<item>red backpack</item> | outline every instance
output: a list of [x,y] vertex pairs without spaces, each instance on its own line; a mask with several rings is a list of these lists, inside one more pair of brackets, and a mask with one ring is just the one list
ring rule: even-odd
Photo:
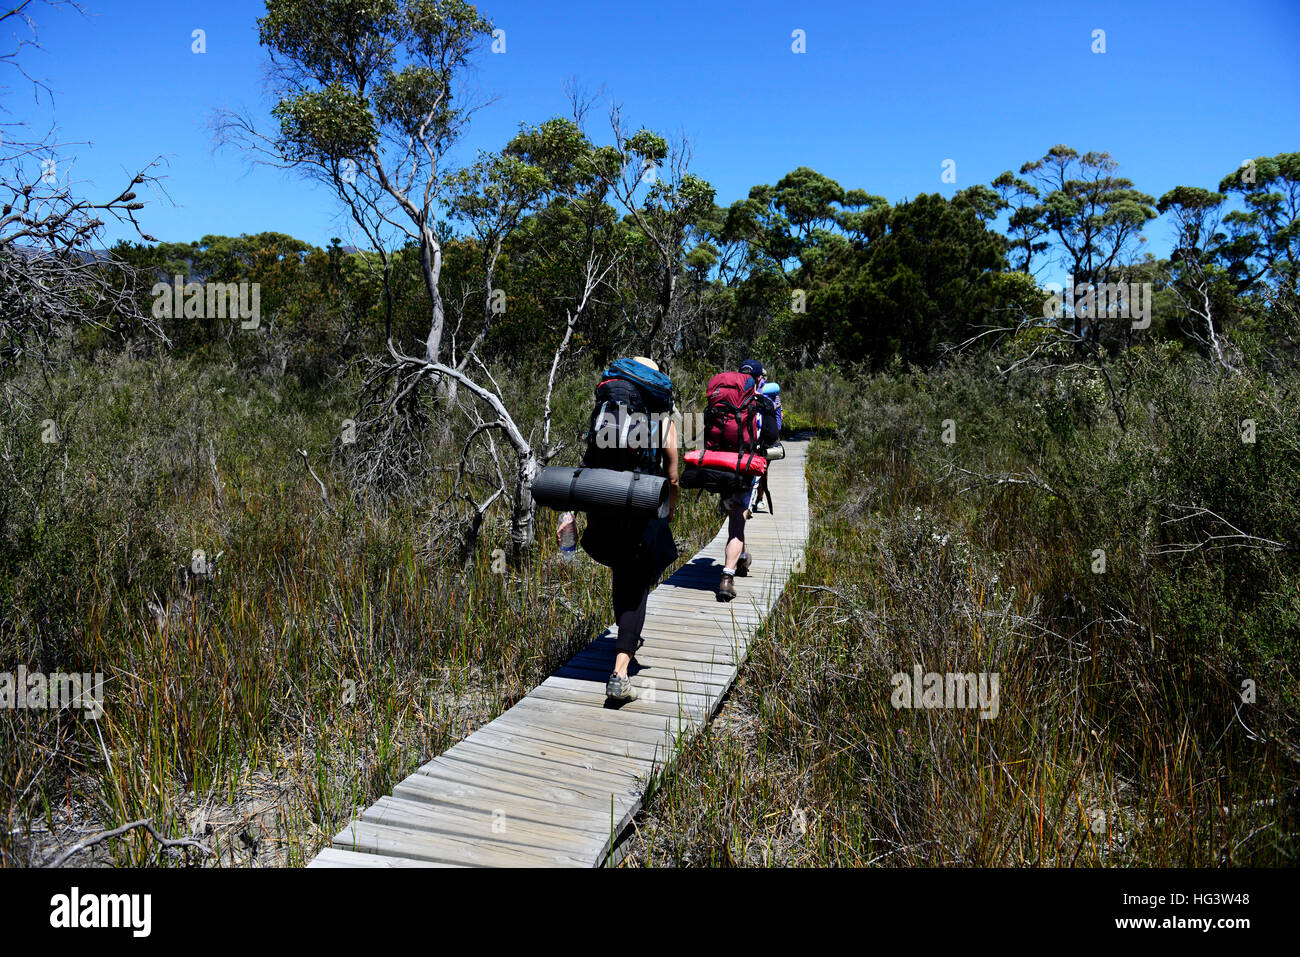
[[707,404],[704,416],[705,426],[705,449],[713,451],[749,452],[756,448],[758,440],[756,382],[751,376],[738,372],[722,372],[709,379],[706,392]]

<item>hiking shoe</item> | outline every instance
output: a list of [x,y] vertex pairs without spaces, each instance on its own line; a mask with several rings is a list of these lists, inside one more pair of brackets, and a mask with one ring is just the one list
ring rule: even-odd
[[616,673],[612,673],[606,683],[606,694],[609,699],[624,701],[636,699],[636,692],[632,685],[631,678],[626,676],[620,676]]
[[752,563],[752,557],[745,551],[742,555],[736,566],[736,576],[747,576]]
[[729,574],[723,573],[718,587],[717,600],[725,602],[733,600],[736,596],[734,585],[734,576]]

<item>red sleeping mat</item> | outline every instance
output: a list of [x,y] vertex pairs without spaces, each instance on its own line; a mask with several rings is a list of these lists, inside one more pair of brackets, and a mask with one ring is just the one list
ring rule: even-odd
[[705,450],[688,452],[684,457],[685,464],[691,467],[734,471],[753,476],[760,476],[766,473],[768,465],[767,459],[756,454]]

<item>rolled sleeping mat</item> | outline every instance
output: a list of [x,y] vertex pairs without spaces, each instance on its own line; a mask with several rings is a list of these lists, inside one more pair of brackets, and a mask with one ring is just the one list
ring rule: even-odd
[[780,442],[766,448],[766,457],[769,462],[781,460],[785,457],[785,450]]
[[683,458],[687,468],[699,468],[727,470],[751,477],[764,474],[767,469],[767,458],[756,453],[743,452],[728,452],[713,450],[697,450],[686,453]]
[[778,383],[768,382],[763,386],[761,391],[765,395],[774,397],[780,394],[781,388]]
[[665,478],[643,473],[579,467],[546,467],[533,479],[532,492],[535,502],[556,510],[627,509],[652,512],[659,518],[667,518],[670,488]]

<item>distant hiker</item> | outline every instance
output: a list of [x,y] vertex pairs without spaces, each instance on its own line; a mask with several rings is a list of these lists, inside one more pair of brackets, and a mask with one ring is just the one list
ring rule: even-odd
[[[782,425],[783,412],[778,385],[770,394],[765,392],[768,382],[763,364],[755,359],[746,359],[738,366],[738,371],[752,376],[756,384],[756,400],[758,408],[758,437],[757,442],[759,453],[766,456],[769,448],[778,443]],[[766,475],[752,479],[749,501],[746,506],[746,519],[753,513],[761,510],[761,501],[765,486]]]
[[[670,484],[668,518],[655,518],[649,512],[616,509],[588,511],[588,524],[581,541],[582,549],[596,561],[611,568],[614,615],[617,628],[615,667],[606,684],[607,698],[626,701],[636,697],[627,669],[640,643],[650,590],[678,555],[670,527],[679,493],[678,409],[673,402],[671,382],[649,358],[620,359],[609,368],[596,389],[596,404],[591,417],[584,466],[665,476]],[[618,442],[602,441],[602,436],[617,436]]]
[[[757,454],[758,442],[757,380],[751,372],[721,372],[709,381],[707,388],[705,419],[705,451],[713,451]],[[728,540],[717,593],[718,601],[732,601],[735,597],[734,577],[747,575],[753,561],[745,547],[744,530],[752,490],[749,480],[733,477],[734,486],[720,494],[720,509],[728,518]]]

